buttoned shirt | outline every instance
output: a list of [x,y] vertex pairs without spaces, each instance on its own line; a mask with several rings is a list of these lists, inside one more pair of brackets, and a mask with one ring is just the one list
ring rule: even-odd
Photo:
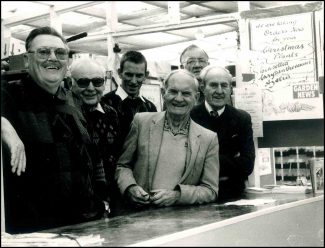
[[[212,108],[210,104],[206,101],[205,102],[205,107],[209,114],[210,113],[210,115],[213,115],[211,112],[215,112]],[[219,117],[224,111],[225,109],[225,106],[224,106],[219,110],[217,112]]]
[[[116,95],[118,95],[122,100],[122,101],[129,97],[130,98],[123,88],[120,86],[119,86],[116,91]],[[138,96],[144,103],[145,101],[142,94],[141,93],[140,91]]]
[[166,116],[164,123],[164,131],[168,131],[172,133],[175,137],[177,134],[188,135],[190,122],[190,119],[187,120],[186,124],[182,126],[179,130],[176,131],[172,130],[171,126],[169,124],[168,119]]

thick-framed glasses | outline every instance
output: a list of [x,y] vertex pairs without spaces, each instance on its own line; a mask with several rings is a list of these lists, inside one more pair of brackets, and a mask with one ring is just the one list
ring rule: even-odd
[[44,60],[49,58],[51,54],[51,51],[54,51],[54,53],[57,59],[62,60],[67,60],[68,58],[69,53],[67,49],[63,48],[56,48],[46,47],[43,47],[36,49],[36,51],[28,51],[28,53],[35,53],[36,57],[39,59],[44,59]]
[[89,85],[91,81],[94,87],[99,87],[103,86],[105,82],[104,78],[99,78],[99,77],[97,78],[91,78],[93,79],[85,78],[81,78],[77,80],[76,81],[77,85],[81,88],[87,88]]
[[202,59],[191,58],[187,60],[186,63],[188,65],[192,66],[196,64],[197,63],[199,63],[201,65],[205,65],[209,62],[207,60],[203,59]]

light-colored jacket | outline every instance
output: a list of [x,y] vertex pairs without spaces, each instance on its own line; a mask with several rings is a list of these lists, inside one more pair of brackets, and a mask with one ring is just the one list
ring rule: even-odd
[[[117,169],[115,175],[120,191],[124,195],[125,190],[131,185],[135,184],[139,185],[147,192],[151,191],[152,181],[157,163],[160,148],[162,139],[165,116],[165,112],[159,112],[157,113],[137,113],[134,118],[131,129],[124,143],[122,154],[117,163]],[[219,165],[219,147],[217,134],[199,125],[191,120],[189,131],[189,144],[187,150],[186,168],[184,173],[178,184],[181,194],[177,204],[200,204],[216,201],[218,191]]]

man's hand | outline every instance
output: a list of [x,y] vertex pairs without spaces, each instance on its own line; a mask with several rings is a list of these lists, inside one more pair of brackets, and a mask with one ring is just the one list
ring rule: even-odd
[[154,195],[150,198],[150,200],[153,205],[160,206],[170,206],[174,204],[180,197],[180,191],[176,190],[170,190],[162,189],[160,190],[156,190]]
[[142,205],[146,205],[150,203],[149,199],[149,195],[141,186],[135,185],[133,185],[128,188],[126,193],[129,200],[133,203]]
[[2,140],[8,147],[10,151],[11,155],[11,159],[12,173],[18,172],[17,173],[17,175],[20,176],[21,172],[25,172],[26,166],[26,157],[24,145],[15,130],[11,124],[6,118],[2,117],[1,118],[1,128]]

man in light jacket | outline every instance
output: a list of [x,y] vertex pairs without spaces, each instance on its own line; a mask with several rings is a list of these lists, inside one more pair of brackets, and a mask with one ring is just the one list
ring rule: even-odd
[[195,123],[190,117],[190,112],[198,97],[198,82],[194,75],[185,70],[177,70],[172,72],[166,77],[163,93],[166,111],[157,113],[140,113],[136,114],[129,133],[124,144],[121,156],[118,161],[115,176],[122,195],[131,203],[137,206],[142,205],[167,206],[185,204],[200,204],[213,202],[217,199],[219,170],[219,148],[217,134]]

